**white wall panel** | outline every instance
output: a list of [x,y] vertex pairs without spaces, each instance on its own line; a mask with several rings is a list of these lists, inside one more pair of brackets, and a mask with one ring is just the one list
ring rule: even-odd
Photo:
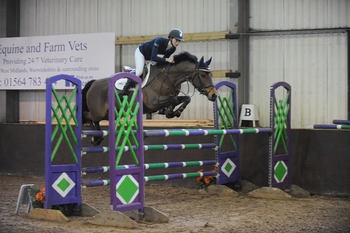
[[[72,34],[106,32],[115,32],[116,36],[132,36],[166,34],[174,27],[182,29],[184,33],[208,32],[228,30],[229,26],[229,0],[202,0],[194,1],[180,0],[176,1],[166,0],[76,0],[72,1],[66,0],[55,1],[39,0],[22,0],[21,4],[20,31],[21,36],[35,36],[65,34]],[[203,56],[208,60],[212,55],[213,59],[211,66],[214,69],[229,69],[228,52],[229,52],[228,41],[192,42],[181,43],[177,52],[187,51],[199,57]],[[44,120],[45,114],[44,109],[45,93],[41,91],[20,91],[20,120]],[[134,66],[134,52],[137,45],[116,46],[116,72],[121,71],[121,66],[126,65]],[[188,112],[196,112],[197,116],[186,115],[186,119],[195,117],[207,119],[209,114],[204,111],[212,106],[200,108],[196,111]],[[207,104],[206,98],[195,93],[191,105]]]
[[20,36],[38,36],[37,29],[37,0],[30,0],[24,1],[22,0],[20,4],[20,14],[21,12],[20,21]]
[[251,49],[250,54],[251,59],[250,64],[250,103],[257,105],[260,113],[260,123],[264,126],[268,126],[269,122],[269,86],[275,82],[282,81],[289,83],[292,87],[292,128],[312,128],[314,124],[330,124],[335,119],[347,119],[347,97],[348,91],[347,72],[347,37],[346,33],[338,33],[336,34],[319,34],[288,36],[273,36],[251,37],[250,42]]
[[165,0],[149,0],[145,1],[135,0],[123,0],[122,5],[123,11],[121,11],[123,23],[121,33],[116,32],[116,35],[125,36],[151,35],[162,34],[167,34],[172,27],[180,28],[185,33],[222,31],[228,29],[229,22],[228,18],[229,8],[229,1],[215,0],[200,0],[196,1],[180,0],[175,1]]
[[72,1],[67,1],[66,13],[67,25],[66,24],[68,34],[72,34],[89,33],[99,32],[98,27],[98,16],[99,10],[98,5],[96,0],[76,0]]
[[[297,128],[311,127],[314,123],[329,123],[336,118],[343,119],[347,118],[347,45],[347,34],[332,34],[293,35],[250,37],[250,101],[259,107],[261,123],[266,126],[268,122],[269,96],[269,87],[273,82],[284,80],[291,84],[293,89],[292,127]],[[182,29],[184,33],[207,32],[228,30],[235,21],[229,8],[237,1],[225,0],[198,0],[194,1],[182,0],[175,1],[167,0],[79,0],[71,1],[21,0],[20,35],[25,36],[105,32],[115,32],[116,36],[129,36],[167,34],[171,28],[176,27]],[[350,27],[350,1],[346,0],[250,0],[250,29],[255,30],[288,30]],[[229,41],[220,41],[186,42],[180,45],[177,52],[188,51],[199,57],[203,56],[207,59],[213,57],[211,67],[220,71],[238,65],[230,63],[229,54],[236,51],[230,51]],[[45,94],[41,91],[20,91],[20,119],[33,120],[44,120],[44,102]],[[211,103],[196,92],[189,107],[181,118],[191,119],[196,118],[211,119]],[[133,54],[137,45],[116,46],[116,71],[120,70],[122,65],[134,66]],[[0,112],[0,119],[6,113]]]
[[58,1],[36,0],[26,0],[21,2],[21,15],[20,20],[21,36],[37,36],[46,35],[71,34],[105,32],[115,32],[121,34],[122,16],[121,18],[122,6],[122,0],[105,0],[101,1],[95,0],[76,0],[72,1],[62,0]]
[[253,30],[284,30],[307,29],[317,29],[330,28],[349,27],[350,25],[350,18],[349,14],[350,10],[350,1],[346,0],[250,0],[250,28]]
[[31,91],[20,91],[20,106],[19,104],[20,111],[19,113],[20,121],[28,121],[34,120],[41,121],[45,121],[45,99],[46,101],[45,91],[36,91],[35,94]]
[[36,15],[37,21],[36,19],[37,33],[35,36],[51,35],[67,34],[67,30],[66,26],[68,25],[67,14],[67,5],[66,1],[51,1],[39,0],[37,3],[37,9]]
[[120,32],[123,24],[122,16],[121,12],[123,11],[122,6],[122,0],[99,0],[97,6],[98,11],[97,16],[97,28],[98,32],[115,32],[118,36],[117,32],[121,33]]
[[39,36],[46,35],[67,34],[66,26],[67,22],[66,1],[56,1],[34,0],[30,0],[26,1],[21,1],[20,8],[21,13],[20,22],[20,36]]

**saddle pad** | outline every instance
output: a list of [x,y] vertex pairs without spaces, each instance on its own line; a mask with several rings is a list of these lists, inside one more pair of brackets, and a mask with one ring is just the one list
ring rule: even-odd
[[127,78],[122,78],[118,80],[115,82],[115,88],[119,90],[123,90],[123,88],[125,85],[127,81]]

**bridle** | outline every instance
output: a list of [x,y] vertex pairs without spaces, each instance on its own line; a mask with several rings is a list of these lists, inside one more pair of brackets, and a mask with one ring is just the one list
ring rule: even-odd
[[[199,68],[197,63],[193,77],[189,79],[185,74],[178,69],[177,65],[173,65],[175,66],[177,70],[186,81],[192,84],[193,87],[201,94],[208,96],[209,92],[214,88],[214,85],[213,84],[205,86],[203,84],[202,80],[201,80],[199,72],[203,72],[210,73],[213,71],[209,68]],[[196,87],[196,85],[194,85],[194,80],[195,82],[196,77],[198,77],[199,87]],[[208,92],[204,89],[208,89],[206,88],[211,88]],[[166,74],[165,74],[166,76],[168,75]],[[168,67],[170,64],[167,66]]]
[[[207,93],[205,89],[210,88],[211,88],[210,90],[214,88],[214,86],[213,84],[205,86],[204,86],[200,77],[199,78],[199,74],[200,70],[202,72],[210,73],[213,71],[209,68],[205,69],[202,69],[197,67],[195,71],[195,73],[192,79],[193,80],[189,82],[196,88],[199,93],[207,96],[210,91],[208,92]],[[195,83],[193,83],[196,77],[198,77],[198,80],[201,87],[201,89],[197,88],[194,84]]]

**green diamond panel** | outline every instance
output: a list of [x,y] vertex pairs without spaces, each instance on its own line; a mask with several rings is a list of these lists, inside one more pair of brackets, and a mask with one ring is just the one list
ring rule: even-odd
[[222,166],[221,169],[221,171],[228,177],[230,177],[234,170],[235,170],[236,166],[228,157]]
[[227,163],[225,167],[223,168],[228,172],[230,172],[233,167],[230,163]]
[[65,191],[70,185],[70,184],[66,179],[62,179],[57,185],[57,187],[58,187],[63,191]]
[[117,196],[123,204],[127,204],[132,203],[138,194],[139,192],[139,185],[137,181],[130,175],[126,175],[122,177],[122,178],[117,184]]
[[287,167],[283,161],[280,161],[276,163],[274,170],[274,175],[275,179],[278,183],[283,182],[285,178],[287,175],[288,171]]
[[69,177],[67,173],[63,172],[56,180],[52,185],[52,188],[62,196],[62,197],[66,197],[66,196],[75,186],[75,182]]

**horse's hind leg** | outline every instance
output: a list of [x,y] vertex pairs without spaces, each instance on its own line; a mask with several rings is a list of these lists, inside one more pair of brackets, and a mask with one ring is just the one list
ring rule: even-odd
[[[101,130],[100,126],[98,121],[92,121],[89,117],[89,112],[84,112],[83,114],[87,121],[89,125],[92,130]],[[99,145],[104,139],[104,137],[102,136],[96,136],[91,138],[91,144],[94,145]]]
[[132,79],[128,79],[126,83],[123,88],[119,93],[120,96],[123,96],[128,93],[128,92],[130,88],[134,88],[135,87],[135,83]]
[[[100,137],[93,137],[91,143],[92,141],[92,144],[96,146],[97,145],[99,145],[104,139],[104,137],[102,136],[98,136]],[[100,131],[101,130],[100,125],[98,121],[94,121],[95,129],[96,130]]]

